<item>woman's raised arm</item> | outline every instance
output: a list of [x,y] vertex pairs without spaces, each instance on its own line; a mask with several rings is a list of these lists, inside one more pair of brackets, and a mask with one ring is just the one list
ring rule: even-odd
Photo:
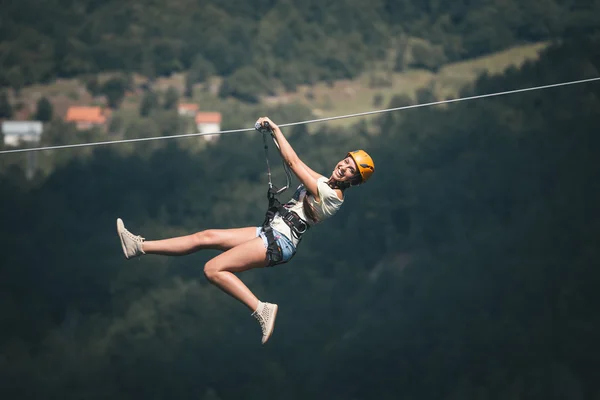
[[279,127],[267,117],[260,117],[257,122],[262,126],[264,122],[268,122],[270,127],[273,131],[274,136],[279,146],[279,151],[283,159],[300,181],[313,196],[319,202],[317,186],[317,179],[323,176],[322,175],[314,171],[305,164],[298,156],[292,147],[282,133]]

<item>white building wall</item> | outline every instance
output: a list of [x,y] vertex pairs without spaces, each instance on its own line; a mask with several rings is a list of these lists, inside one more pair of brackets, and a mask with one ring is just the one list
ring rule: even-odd
[[18,146],[22,143],[26,142],[31,143],[39,143],[43,129],[43,124],[39,121],[4,121],[2,124],[2,131],[4,138],[4,146]]
[[[198,122],[197,127],[199,133],[215,133],[220,131],[220,124],[218,123],[199,123]],[[210,141],[215,139],[219,136],[217,135],[211,135],[207,136],[203,136],[205,140]]]

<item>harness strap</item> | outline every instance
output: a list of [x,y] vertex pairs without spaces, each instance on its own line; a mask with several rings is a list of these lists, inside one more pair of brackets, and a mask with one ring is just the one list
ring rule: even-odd
[[295,212],[289,210],[284,206],[273,196],[269,196],[269,206],[265,216],[265,220],[263,225],[270,224],[277,213],[281,216],[283,220],[299,237],[307,231],[310,225]]
[[268,246],[267,247],[267,258],[269,262],[268,266],[273,266],[282,263],[283,259],[283,251],[275,239],[274,235],[273,230],[270,225],[265,226],[267,227],[263,227],[263,230],[267,239]]

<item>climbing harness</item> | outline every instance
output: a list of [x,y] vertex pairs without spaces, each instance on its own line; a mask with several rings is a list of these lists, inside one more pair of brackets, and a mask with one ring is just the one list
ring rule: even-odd
[[269,187],[267,193],[268,203],[268,207],[262,227],[268,242],[267,252],[267,256],[269,260],[269,267],[287,262],[283,260],[283,252],[275,238],[271,224],[277,213],[290,228],[294,236],[300,240],[302,235],[309,229],[309,224],[296,213],[287,209],[276,197],[289,188],[291,179],[291,172],[288,166],[283,159],[283,165],[286,176],[286,183],[282,188],[278,188],[273,184],[269,160],[268,149],[267,135],[270,135],[275,145],[279,150],[279,145],[268,122],[264,122],[262,126],[258,121],[255,125],[256,130],[262,133],[267,167],[268,183]]

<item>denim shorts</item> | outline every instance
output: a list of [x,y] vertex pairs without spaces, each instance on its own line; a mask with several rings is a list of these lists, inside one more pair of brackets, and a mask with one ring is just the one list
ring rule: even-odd
[[[296,248],[290,240],[286,236],[282,234],[277,230],[273,229],[274,238],[277,243],[282,250],[283,256],[283,260],[280,262],[283,263],[287,262],[296,254]],[[264,232],[261,227],[256,227],[256,233],[257,237],[261,237],[263,241],[264,245],[267,250],[268,246],[268,240]]]

